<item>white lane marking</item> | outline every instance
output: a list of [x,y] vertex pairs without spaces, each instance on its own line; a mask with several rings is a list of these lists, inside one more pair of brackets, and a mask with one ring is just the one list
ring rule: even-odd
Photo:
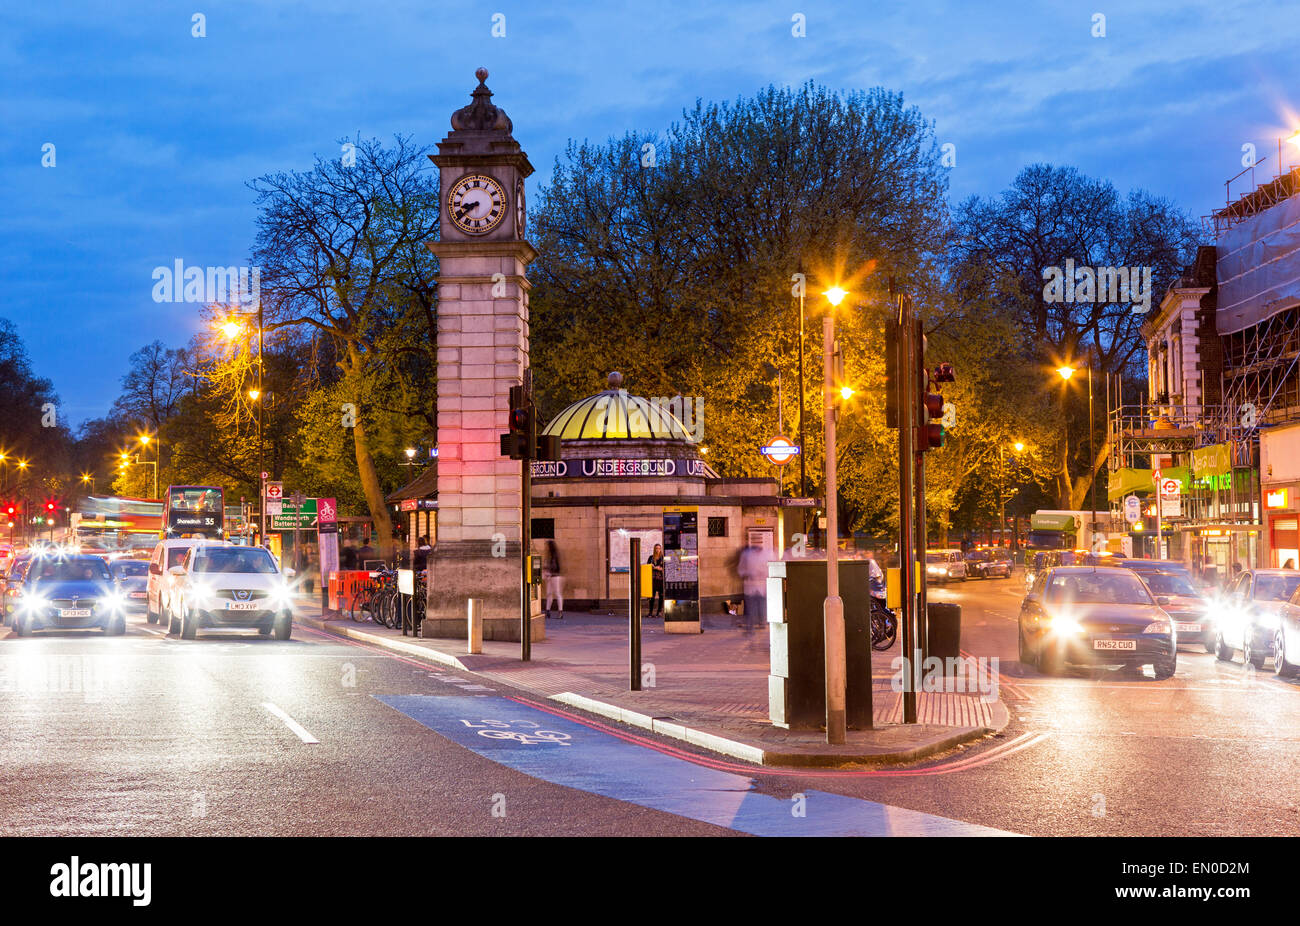
[[271,713],[277,717],[306,744],[319,744],[318,740],[284,711],[273,703],[266,702],[262,705]]

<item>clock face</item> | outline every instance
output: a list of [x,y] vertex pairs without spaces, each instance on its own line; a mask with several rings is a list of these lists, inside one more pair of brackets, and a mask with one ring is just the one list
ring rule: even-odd
[[487,233],[496,227],[504,217],[506,208],[506,195],[500,183],[487,175],[473,174],[460,178],[448,192],[447,206],[452,223],[463,232],[476,235]]
[[526,214],[525,205],[524,184],[522,179],[517,180],[515,195],[516,196],[515,209],[515,225],[517,237],[522,240],[524,238]]

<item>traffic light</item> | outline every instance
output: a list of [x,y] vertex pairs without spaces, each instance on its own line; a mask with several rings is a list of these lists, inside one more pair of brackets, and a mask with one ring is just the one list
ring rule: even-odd
[[524,386],[510,386],[509,397],[510,410],[508,420],[509,431],[501,436],[501,454],[517,460],[527,460],[532,458],[536,444],[536,428],[535,411]]
[[955,382],[955,372],[951,363],[939,363],[932,372],[926,368],[926,339],[922,335],[920,342],[918,379],[924,389],[919,410],[919,433],[918,448],[921,452],[944,447],[946,440],[946,429],[943,421],[944,413],[944,399],[941,393],[930,391],[940,383]]

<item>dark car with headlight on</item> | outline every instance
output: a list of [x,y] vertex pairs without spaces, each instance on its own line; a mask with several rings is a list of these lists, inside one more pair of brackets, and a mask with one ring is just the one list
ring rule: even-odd
[[113,561],[109,568],[115,584],[122,597],[124,610],[133,613],[144,613],[147,608],[147,583],[149,574],[147,561],[123,558]]
[[1253,569],[1244,571],[1232,580],[1216,604],[1216,618],[1215,655],[1220,660],[1231,661],[1239,649],[1242,653],[1244,661],[1258,669],[1263,667],[1267,659],[1272,655],[1288,602],[1300,587],[1300,572],[1289,569]]
[[968,575],[984,579],[991,578],[1009,578],[1012,573],[1012,563],[1009,555],[996,550],[984,549],[976,549],[967,554],[966,559]]
[[1041,572],[1023,603],[1018,622],[1019,661],[1036,667],[1045,674],[1058,674],[1067,665],[1122,665],[1132,667],[1151,665],[1157,680],[1173,677],[1177,662],[1177,632],[1174,622],[1162,608],[1170,599],[1154,596],[1147,585],[1133,571],[1118,567],[1054,567]]
[[200,629],[256,629],[263,635],[274,634],[278,640],[290,640],[292,624],[292,589],[270,552],[263,548],[231,545],[200,545],[188,551],[182,564],[168,570],[174,581],[168,632],[179,633],[183,639],[194,639]]
[[28,636],[34,631],[100,629],[111,636],[125,633],[125,618],[122,598],[104,561],[96,556],[74,555],[70,556],[46,556],[32,562],[23,580],[13,616],[14,629],[21,636]]
[[1154,596],[1167,598],[1169,602],[1161,606],[1175,623],[1179,644],[1202,646],[1207,653],[1213,653],[1215,648],[1215,633],[1213,603],[1207,592],[1194,584],[1185,572],[1148,571],[1138,573],[1147,584]]

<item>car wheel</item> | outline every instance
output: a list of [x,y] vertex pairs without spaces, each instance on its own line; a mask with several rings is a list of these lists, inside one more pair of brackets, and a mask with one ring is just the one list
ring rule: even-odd
[[1283,632],[1279,631],[1275,636],[1274,645],[1274,672],[1276,676],[1284,678],[1293,677],[1297,671],[1297,666],[1287,661],[1285,657],[1285,641]]
[[146,617],[147,623],[152,625],[160,623],[160,614],[147,606],[147,610]]
[[283,641],[291,639],[292,625],[292,620],[289,615],[284,614],[277,619],[274,626],[274,639]]
[[182,614],[181,623],[181,639],[192,640],[196,639],[197,625],[197,619],[187,610]]
[[15,615],[13,619],[15,632],[21,637],[26,637],[31,635],[32,631],[30,620],[26,619],[19,615]]
[[124,635],[126,631],[125,618],[122,616],[118,616],[111,619],[104,628],[105,635]]
[[1165,680],[1174,676],[1176,671],[1177,659],[1176,651],[1168,657],[1163,659],[1157,660],[1152,663],[1153,672],[1157,680]]
[[1231,662],[1234,658],[1235,654],[1235,648],[1228,646],[1220,630],[1216,635],[1213,652],[1219,661]]
[[1243,642],[1243,661],[1257,669],[1262,669],[1268,655],[1262,652],[1254,645],[1253,632],[1248,631]]
[[1213,639],[1202,642],[1206,653],[1212,654],[1216,652],[1216,643]]
[[1027,666],[1035,665],[1032,651],[1027,648],[1024,637],[1022,632],[1018,629],[1017,638],[1018,636],[1018,655],[1020,663]]
[[1054,676],[1061,674],[1063,670],[1063,664],[1059,653],[1054,650],[1049,644],[1043,643],[1037,651],[1036,666],[1043,675]]

